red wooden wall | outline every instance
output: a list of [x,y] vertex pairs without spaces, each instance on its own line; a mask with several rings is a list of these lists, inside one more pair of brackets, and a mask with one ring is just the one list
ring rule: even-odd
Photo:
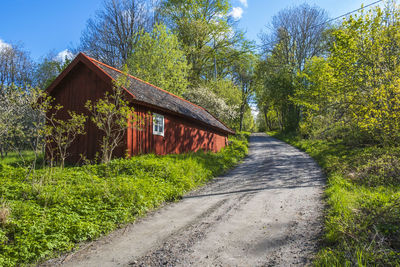
[[[135,155],[149,153],[154,153],[160,155],[185,153],[201,149],[207,151],[219,152],[226,144],[226,136],[222,135],[198,125],[184,118],[168,114],[164,112],[153,110],[146,107],[135,105],[135,113],[139,118],[143,118],[141,124],[137,127],[133,126],[128,129],[127,140],[128,155]],[[153,135],[152,115],[153,111],[164,116],[164,136]]]
[[[89,115],[88,111],[85,107],[87,100],[95,101],[104,96],[105,92],[111,88],[111,83],[107,83],[83,63],[78,63],[57,86],[51,93],[51,96],[56,99],[54,103],[60,104],[64,107],[57,113],[57,117],[65,119],[69,117],[67,111],[69,110]],[[66,161],[76,163],[82,161],[83,158],[94,159],[97,152],[100,156],[100,148],[99,141],[102,137],[102,135],[94,124],[88,119],[85,126],[86,135],[79,135],[71,146],[68,151],[70,155]],[[114,151],[116,156],[124,156],[126,150],[123,146]]]

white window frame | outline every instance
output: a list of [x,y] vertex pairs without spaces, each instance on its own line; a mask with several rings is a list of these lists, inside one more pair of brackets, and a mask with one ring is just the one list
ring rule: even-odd
[[[153,135],[157,135],[164,136],[165,129],[164,116],[160,114],[154,113],[153,114]],[[161,124],[157,124],[157,123],[160,118],[161,120]],[[160,127],[161,125],[162,129],[160,131]]]

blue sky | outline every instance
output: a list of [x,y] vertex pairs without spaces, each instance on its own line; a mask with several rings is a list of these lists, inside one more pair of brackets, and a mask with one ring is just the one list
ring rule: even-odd
[[[58,53],[78,44],[81,33],[84,28],[88,19],[93,16],[96,10],[102,7],[102,0],[0,0],[0,42],[22,44],[26,50],[30,51],[33,59],[37,60],[52,50]],[[248,39],[257,40],[257,36],[271,20],[273,15],[284,8],[300,4],[306,2],[312,5],[317,5],[325,9],[330,17],[335,17],[343,14],[360,7],[363,2],[365,6],[377,0],[257,0],[232,0],[232,13],[238,20],[239,28],[246,30]]]

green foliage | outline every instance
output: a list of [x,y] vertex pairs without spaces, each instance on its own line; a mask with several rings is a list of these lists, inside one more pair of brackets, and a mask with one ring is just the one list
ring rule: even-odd
[[267,59],[258,66],[257,73],[257,78],[259,85],[257,86],[256,93],[257,102],[260,110],[265,114],[268,120],[267,123],[270,129],[277,128],[284,131],[292,131],[297,129],[300,117],[299,109],[298,106],[293,104],[290,100],[294,93],[295,89],[294,85],[295,85],[296,78],[294,74],[296,72],[290,64],[286,62],[285,58],[287,55],[280,45],[278,44]]
[[389,144],[394,144],[400,140],[400,94],[399,87],[400,65],[397,59],[400,45],[400,12],[398,8],[382,11],[378,6],[375,10],[353,16],[345,20],[340,27],[330,32],[333,41],[327,58],[313,58],[307,63],[305,69],[299,76],[301,80],[296,91],[294,101],[305,108],[305,118],[303,128],[307,134],[316,137],[334,136],[354,141],[354,137],[362,138],[361,142],[371,142]]
[[3,158],[0,158],[0,164],[2,164],[9,165],[14,167],[23,166],[24,164],[31,165],[32,165],[32,162],[36,160],[38,163],[42,163],[44,159],[43,154],[39,152],[36,154],[38,154],[36,157],[34,152],[30,150],[25,150],[27,151],[21,151],[21,153],[20,154],[15,152],[9,152],[6,157],[5,155]]
[[251,133],[252,132],[241,131],[243,132],[237,132],[235,136],[234,135],[234,139],[239,140],[243,142],[247,142],[250,137]]
[[161,24],[156,24],[151,33],[139,33],[140,37],[138,41],[134,46],[132,55],[128,58],[127,62],[130,73],[165,90],[180,96],[186,89],[188,85],[187,75],[188,77],[189,67],[185,55],[178,40],[177,36],[169,32],[165,26]]
[[265,132],[270,129],[267,128],[267,127],[265,118],[263,113],[261,112],[259,112],[256,117],[256,131],[261,132]]
[[170,0],[163,1],[160,9],[162,18],[169,28],[172,29],[182,44],[188,61],[191,66],[189,78],[189,81],[192,86],[198,86],[202,80],[209,80],[228,76],[230,68],[237,55],[236,47],[247,45],[242,33],[234,30],[233,21],[229,18],[229,13],[231,6],[228,0]]
[[34,81],[34,85],[43,90],[45,90],[56,78],[71,62],[71,59],[67,58],[63,59],[64,61],[57,59],[55,54],[51,53],[44,58],[43,58],[41,62],[35,66]]
[[29,174],[27,169],[0,164],[0,194],[2,198],[0,205],[0,214],[6,214],[7,221],[0,218],[0,266],[13,266],[36,262],[75,248],[78,242],[94,239],[115,229],[123,224],[130,222],[166,201],[174,201],[190,190],[206,182],[237,164],[247,154],[247,142],[246,133],[239,134],[239,140],[230,137],[231,144],[218,153],[201,152],[179,155],[158,156],[152,155],[139,156],[128,159],[116,159],[107,164],[87,165],[80,167],[53,168],[51,172],[45,168]]
[[243,116],[243,120],[242,125],[243,131],[254,132],[256,131],[256,125],[253,114],[252,115],[251,108],[248,106],[246,106]]
[[225,79],[213,79],[203,83],[203,86],[207,88],[218,96],[218,97],[223,99],[226,104],[232,107],[237,107],[241,104],[240,90],[231,80]]
[[198,105],[208,110],[212,114],[225,123],[231,127],[235,125],[235,120],[237,117],[237,106],[230,106],[220,97],[213,93],[211,89],[206,87],[200,86],[202,87],[197,87],[189,88],[184,95],[185,98],[193,103]]
[[259,57],[253,53],[249,52],[242,52],[233,63],[233,68],[232,75],[237,85],[240,89],[241,95],[240,93],[241,100],[239,110],[239,130],[253,130],[253,125],[246,125],[247,128],[244,128],[245,116],[247,115],[246,123],[254,124],[253,118],[248,116],[249,110],[249,102],[253,95],[257,85],[256,76],[256,70],[259,63]]
[[[18,154],[21,160],[21,164],[26,165],[23,151],[28,150],[33,150],[35,156],[38,156],[36,152],[42,150],[44,146],[44,139],[42,130],[45,128],[46,124],[45,116],[50,107],[50,99],[42,90],[37,88],[9,86],[10,87],[3,87],[3,93],[0,97],[0,151],[2,156],[12,151]],[[35,169],[35,159],[32,162],[32,169]]]
[[314,265],[324,266],[398,266],[400,262],[400,227],[398,223],[400,219],[400,167],[399,163],[400,153],[400,147],[396,146],[389,147],[369,146],[351,146],[339,140],[334,141],[312,140],[303,139],[293,135],[274,135],[296,146],[310,154],[324,169],[327,173],[327,179],[326,199],[328,206],[325,218],[325,245],[321,248]]
[[327,26],[327,19],[326,12],[316,6],[311,6],[305,3],[301,5],[281,10],[274,16],[268,33],[261,33],[264,60],[258,69],[258,79],[260,84],[256,93],[259,110],[263,111],[267,127],[271,130],[279,129],[281,131],[297,131],[301,117],[301,107],[291,100],[298,85],[298,80],[296,73],[303,70],[305,62],[311,57],[324,54],[326,43],[326,39],[324,31]]
[[59,160],[61,168],[64,167],[66,158],[69,156],[68,150],[71,145],[74,141],[78,135],[84,135],[85,133],[84,129],[87,118],[85,115],[69,111],[67,113],[69,117],[68,119],[60,119],[56,117],[57,112],[62,106],[57,106],[53,108],[54,112],[50,116],[46,118],[46,124],[42,132],[46,140],[48,154],[50,157],[51,162],[50,166],[54,165],[53,164],[53,160]]

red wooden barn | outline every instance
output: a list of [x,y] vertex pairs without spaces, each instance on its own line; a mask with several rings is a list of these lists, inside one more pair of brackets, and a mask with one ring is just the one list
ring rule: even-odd
[[[145,128],[140,130],[135,127],[129,127],[126,133],[125,144],[114,152],[116,157],[121,157],[127,154],[131,156],[144,153],[153,153],[161,155],[175,153],[181,153],[196,151],[200,149],[217,152],[227,144],[227,136],[234,132],[203,108],[135,77],[128,76],[129,84],[125,89],[138,116],[146,117],[148,121]],[[105,95],[113,86],[113,81],[124,73],[116,69],[80,53],[71,63],[55,80],[47,89],[47,93],[55,99],[55,103],[63,106],[62,112],[56,116],[66,116],[66,111],[69,110],[90,115],[85,107],[85,103],[89,100],[95,101]],[[86,134],[78,137],[69,150],[70,157],[69,161],[79,161],[82,155],[89,159],[93,159],[100,150],[99,141],[101,134],[92,122],[88,121],[85,127]],[[149,112],[153,116],[146,116]]]

